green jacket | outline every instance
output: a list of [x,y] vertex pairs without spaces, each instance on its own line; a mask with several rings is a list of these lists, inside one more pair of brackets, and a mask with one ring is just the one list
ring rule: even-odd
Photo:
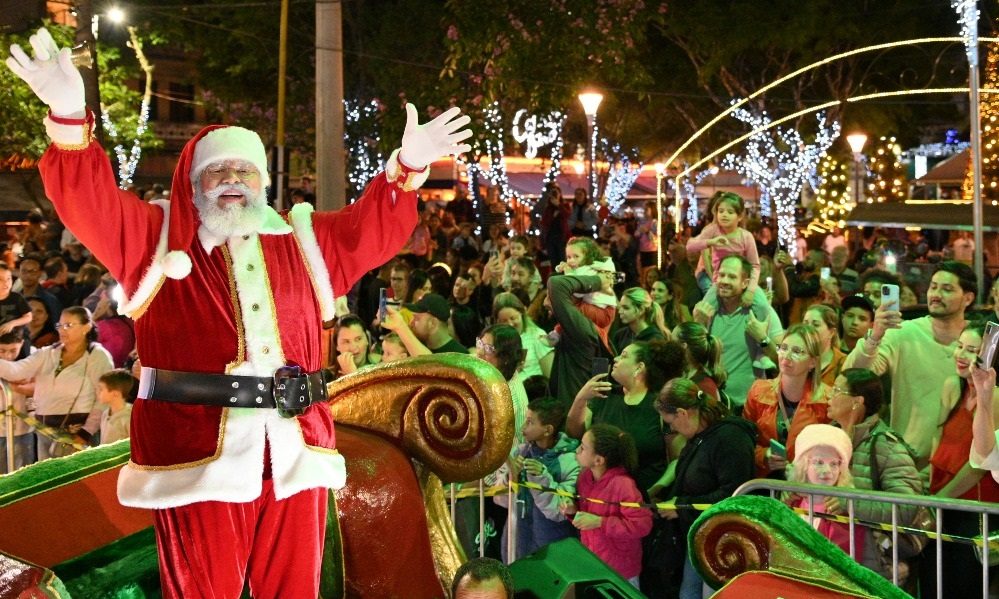
[[[850,468],[855,488],[918,495],[924,495],[923,483],[915,464],[909,446],[884,422],[875,414],[855,426],[853,433],[853,454]],[[891,524],[891,504],[869,501],[856,501],[855,506],[855,515],[858,519]],[[899,506],[898,511],[898,524],[907,525],[914,519],[917,508]],[[880,484],[876,486],[872,480],[872,447],[876,453]]]

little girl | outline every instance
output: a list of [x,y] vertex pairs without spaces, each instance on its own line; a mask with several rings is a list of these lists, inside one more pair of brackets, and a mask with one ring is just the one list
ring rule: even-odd
[[[527,237],[522,235],[518,235],[511,238],[509,245],[509,258],[531,257],[531,244]],[[503,272],[501,282],[502,287],[509,291],[511,288],[511,273],[514,260],[506,259],[503,263]],[[531,282],[532,286],[541,284],[542,280],[539,272],[535,269]]]
[[[527,416],[521,431],[525,442],[516,447],[512,463],[514,478],[520,482],[530,482],[546,488],[553,488],[575,496],[579,467],[575,454],[579,442],[560,431],[567,412],[562,403],[551,397],[541,397],[530,402],[527,407]],[[576,535],[576,531],[562,509],[572,502],[570,498],[549,491],[521,488],[517,495],[517,509],[510,511],[509,518],[517,518],[517,558],[528,555],[553,542]],[[504,556],[506,539],[504,535]]]
[[[612,351],[608,336],[616,314],[617,300],[613,290],[615,268],[612,259],[603,256],[593,239],[585,237],[572,237],[566,245],[566,261],[556,266],[556,272],[567,275],[588,276],[611,275],[602,277],[603,285],[601,290],[589,293],[573,294],[577,299],[576,305],[582,314],[594,324],[601,339],[608,351]],[[562,327],[558,326],[548,338],[557,342]]]
[[601,423],[592,426],[583,436],[575,455],[582,471],[577,482],[578,506],[569,505],[565,509],[566,515],[575,514],[572,523],[581,533],[581,540],[584,545],[637,588],[642,560],[642,540],[652,529],[652,515],[650,510],[639,507],[623,507],[620,502],[642,503],[642,496],[629,472],[637,466],[637,454],[634,442],[630,435],[612,425]]
[[[853,487],[853,480],[850,471],[850,461],[852,457],[852,440],[842,429],[826,424],[813,424],[805,427],[795,440],[795,456],[789,479],[793,482],[842,487]],[[850,554],[849,525],[816,516],[811,522],[806,512],[802,518],[846,553]],[[863,543],[866,529],[855,526],[854,535],[855,559],[859,561],[863,558]],[[795,496],[788,500],[789,506],[809,510],[809,496]],[[826,512],[825,497],[814,496],[813,512]],[[845,500],[838,499],[839,505],[845,505]]]
[[[688,240],[686,247],[688,252],[700,252],[706,249],[710,249],[710,261],[704,264],[712,282],[716,282],[716,274],[723,258],[735,254],[744,256],[752,266],[749,284],[742,298],[742,306],[751,307],[756,319],[767,322],[769,301],[758,285],[760,266],[755,239],[751,233],[738,225],[745,211],[742,197],[730,192],[720,192],[712,199],[713,209],[713,221],[706,225],[699,235]],[[703,300],[717,308],[718,304],[716,287],[712,284],[706,291]]]
[[381,345],[382,356],[381,357],[381,362],[390,362],[409,357],[409,354],[397,333],[389,333],[382,338]]

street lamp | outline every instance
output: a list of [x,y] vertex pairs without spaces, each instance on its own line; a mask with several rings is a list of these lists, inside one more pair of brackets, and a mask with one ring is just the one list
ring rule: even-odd
[[[657,184],[656,197],[657,225],[656,232],[658,236],[663,230],[662,223],[662,217],[664,206],[664,182],[666,166],[664,163],[656,163],[654,167],[655,168]],[[657,266],[661,271],[663,260],[663,245],[660,236],[660,241],[657,245]]]
[[597,91],[589,90],[578,94],[578,98],[583,107],[584,112],[587,118],[588,132],[588,176],[591,201],[596,201],[597,188],[594,168],[596,145],[596,117],[599,106],[603,99],[603,95]]
[[861,182],[861,169],[864,156],[862,152],[867,140],[867,135],[861,132],[857,132],[847,136],[847,142],[850,147],[853,154],[855,171],[854,184],[855,190],[854,195],[855,201],[858,205],[861,200],[862,187]]

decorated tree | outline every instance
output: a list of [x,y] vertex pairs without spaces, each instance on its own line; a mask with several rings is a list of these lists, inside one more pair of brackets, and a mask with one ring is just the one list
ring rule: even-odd
[[871,181],[868,185],[868,202],[878,203],[889,202],[903,202],[906,198],[907,181],[905,172],[899,160],[900,151],[895,137],[882,136],[875,145],[870,156],[869,168],[871,175]]
[[[982,200],[994,202],[999,201],[999,93],[981,93],[979,102],[980,106],[982,157],[981,173],[982,181]],[[984,81],[982,87],[989,89],[999,89],[999,45],[991,44],[989,48],[984,67]],[[962,196],[967,199],[973,198],[973,174],[970,156],[965,178],[962,188]]]
[[828,125],[824,112],[817,115],[817,128],[812,143],[806,143],[803,135],[796,129],[785,129],[778,127],[770,127],[771,119],[766,112],[756,113],[741,108],[733,111],[732,116],[750,126],[752,134],[746,142],[744,151],[740,154],[730,154],[725,157],[722,166],[736,170],[757,184],[761,191],[761,207],[773,200],[775,206],[779,241],[785,247],[793,247],[797,237],[795,213],[804,183],[813,176],[821,157],[840,134],[840,125],[837,120]]
[[849,193],[850,183],[850,175],[849,164],[838,160],[828,153],[822,156],[818,168],[819,185],[816,198],[816,205],[815,218],[821,224],[828,227],[835,226],[844,226],[844,220],[855,204]]
[[384,106],[376,99],[364,104],[355,100],[345,100],[345,121],[344,141],[347,154],[347,164],[348,202],[353,203],[360,195],[366,185],[384,166],[384,157],[379,148],[380,119]]

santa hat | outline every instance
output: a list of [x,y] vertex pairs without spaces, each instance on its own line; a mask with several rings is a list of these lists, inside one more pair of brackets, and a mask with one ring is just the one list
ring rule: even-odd
[[241,127],[214,125],[203,129],[187,143],[182,152],[173,177],[170,206],[167,251],[160,262],[166,276],[175,279],[182,279],[191,272],[191,260],[187,252],[191,245],[198,226],[197,210],[193,202],[194,187],[201,172],[209,164],[226,160],[242,160],[255,165],[261,175],[262,187],[267,187],[270,183],[266,151],[260,138],[256,133]]
[[830,447],[838,453],[844,466],[848,467],[852,457],[853,446],[850,437],[841,429],[828,424],[811,424],[802,429],[795,441],[794,447],[795,463],[799,463],[799,458],[806,456],[809,450],[818,446],[825,446]]

